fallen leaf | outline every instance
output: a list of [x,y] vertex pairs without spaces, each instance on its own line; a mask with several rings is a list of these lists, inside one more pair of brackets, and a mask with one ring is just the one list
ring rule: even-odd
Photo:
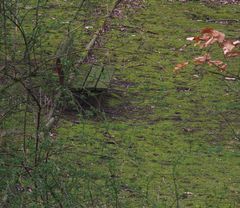
[[181,196],[181,198],[185,199],[190,197],[194,195],[192,192],[184,192]]
[[200,36],[196,36],[195,38],[194,36],[194,41],[199,42],[201,41]]
[[189,62],[185,62],[177,64],[174,68],[174,72],[177,73],[178,72],[183,68],[189,64]]
[[31,187],[27,187],[27,191],[31,193],[33,192],[33,189]]
[[224,54],[225,55],[232,51],[235,47],[235,46],[232,41],[228,40],[225,40],[222,45],[222,47]]
[[213,29],[212,35],[215,39],[216,38],[219,43],[223,43],[225,39],[225,34],[221,32],[214,30]]
[[93,29],[93,26],[85,26],[85,29]]
[[177,92],[188,92],[192,91],[192,89],[188,87],[178,87],[176,88]]
[[195,78],[199,78],[199,75],[195,74],[192,76]]
[[201,33],[203,34],[208,33],[210,33],[215,29],[211,28],[206,28],[202,29]]
[[225,77],[225,80],[230,81],[235,81],[237,79],[233,77]]
[[209,54],[208,53],[203,56],[201,56],[194,58],[195,63],[198,64],[203,64],[208,62],[211,58]]
[[240,44],[240,40],[237,40],[232,43],[236,46],[239,44]]
[[190,37],[186,38],[186,40],[191,41],[195,40],[195,37]]
[[217,39],[213,37],[211,37],[207,40],[209,41],[207,41],[203,44],[200,45],[201,48],[205,48],[213,44],[213,43],[217,42]]
[[191,128],[183,128],[184,133],[185,132],[189,132],[187,133],[192,132],[193,132],[193,129]]
[[197,39],[198,43],[202,41],[205,43],[199,44],[201,48],[205,48],[211,45],[216,42],[221,43],[223,43],[225,39],[225,34],[216,30],[215,30],[211,28],[206,28],[201,31],[202,35],[203,36],[197,37],[196,36],[196,41]]
[[226,57],[235,57],[240,56],[240,51],[232,51],[228,53],[227,52]]
[[223,61],[217,60],[209,60],[208,64],[209,63],[211,65],[219,66],[225,63],[221,62]]
[[221,71],[226,71],[227,65],[228,64],[224,64],[219,67],[217,68]]
[[228,65],[223,62],[219,60],[209,60],[208,63],[209,65],[213,65],[217,67],[220,71],[225,71],[227,67],[227,66]]

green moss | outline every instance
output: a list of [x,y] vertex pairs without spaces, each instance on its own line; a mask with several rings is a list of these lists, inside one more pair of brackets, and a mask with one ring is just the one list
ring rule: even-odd
[[[131,83],[127,86],[117,82],[111,87],[125,92],[123,98],[114,98],[108,102],[108,107],[121,111],[112,118],[107,117],[99,122],[80,117],[80,124],[75,124],[69,121],[62,121],[57,131],[56,149],[51,158],[59,168],[59,174],[67,191],[66,198],[75,202],[81,202],[84,207],[168,207],[175,206],[177,191],[181,207],[212,207],[240,207],[239,194],[240,190],[239,137],[239,81],[227,82],[222,77],[210,72],[215,70],[205,66],[199,67],[190,66],[176,76],[172,71],[175,64],[200,54],[198,50],[193,47],[186,48],[183,52],[178,50],[186,43],[185,38],[197,34],[202,28],[209,27],[225,32],[227,36],[234,38],[239,36],[239,21],[223,24],[208,22],[208,20],[239,19],[240,7],[236,5],[214,6],[209,6],[196,1],[185,3],[171,1],[150,0],[145,9],[141,9],[136,12],[129,11],[127,19],[113,19],[113,25],[110,31],[104,35],[104,41],[109,60],[116,66],[115,76],[119,80]],[[76,46],[82,49],[90,37],[80,29],[75,35],[80,38]],[[235,74],[239,71],[239,59],[235,59],[229,65],[229,72]],[[54,46],[62,36],[57,34],[53,29],[49,38]],[[106,53],[96,52],[100,60],[104,60]],[[55,14],[61,21],[66,18],[62,16],[64,11]],[[213,48],[215,57],[219,57],[217,48]],[[100,21],[93,18],[88,21],[97,25],[96,21]],[[125,26],[125,31],[121,31],[120,25]],[[177,189],[173,186],[176,178],[176,184]],[[51,44],[48,50],[53,50]],[[71,10],[67,10],[68,17]],[[189,197],[186,192],[192,193]],[[65,30],[64,25],[60,30]]]

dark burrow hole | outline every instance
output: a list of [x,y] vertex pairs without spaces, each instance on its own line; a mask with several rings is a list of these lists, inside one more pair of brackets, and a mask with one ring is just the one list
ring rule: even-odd
[[93,89],[77,90],[73,89],[75,90],[71,90],[75,99],[75,105],[69,104],[66,109],[66,113],[80,113],[86,116],[86,112],[92,112],[92,116],[93,116],[97,113],[104,113],[108,114],[109,110],[111,109],[118,108],[119,105],[124,102],[123,93],[123,92],[119,90],[109,89]]

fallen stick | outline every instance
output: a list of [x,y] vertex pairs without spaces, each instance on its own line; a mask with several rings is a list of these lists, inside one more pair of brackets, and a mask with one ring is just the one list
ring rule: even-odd
[[88,59],[91,54],[91,53],[94,48],[95,44],[103,33],[104,33],[104,29],[106,26],[109,19],[113,17],[114,12],[119,5],[123,0],[117,0],[114,5],[110,12],[109,13],[106,17],[103,23],[100,28],[96,31],[93,37],[87,45],[86,48],[87,53],[83,59],[79,62],[78,66],[84,63]]

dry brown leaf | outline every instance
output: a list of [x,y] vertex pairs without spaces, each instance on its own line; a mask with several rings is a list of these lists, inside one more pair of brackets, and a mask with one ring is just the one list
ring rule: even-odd
[[226,71],[227,65],[228,64],[224,64],[222,65],[219,67],[218,67],[220,71]]
[[207,40],[211,38],[212,37],[216,39],[217,39],[218,42],[221,43],[225,40],[225,34],[216,30],[215,30],[211,28],[207,28],[203,29],[201,33],[203,34],[202,38],[203,40]]
[[240,44],[240,40],[237,40],[232,43],[236,46]]
[[212,32],[212,36],[216,39],[218,39],[216,40],[220,43],[223,43],[225,39],[225,34],[221,32],[214,30]]
[[209,65],[213,65],[217,67],[220,71],[225,71],[227,67],[227,66],[228,65],[223,62],[219,60],[209,60],[208,63]]
[[230,58],[231,57],[236,57],[240,56],[240,51],[230,51],[232,52],[228,52],[226,55],[226,57]]
[[213,44],[213,43],[217,42],[217,39],[213,37],[211,37],[207,40],[209,41],[207,41],[203,44],[200,45],[201,48],[205,48]]
[[183,68],[189,64],[189,62],[185,62],[177,64],[174,68],[174,72],[177,73],[178,72]]
[[203,56],[201,56],[194,58],[195,63],[198,64],[203,64],[208,62],[211,58],[209,54],[208,53]]
[[203,29],[202,29],[201,33],[203,34],[210,33],[215,29],[211,28],[205,28]]
[[232,51],[235,47],[235,46],[231,40],[225,40],[222,45],[222,47],[224,54],[225,55]]
[[223,61],[217,60],[209,60],[208,64],[209,63],[211,65],[219,66],[225,63],[221,62]]
[[200,46],[201,48],[205,48],[215,43],[215,42],[222,43],[224,42],[225,38],[225,34],[216,30],[215,30],[211,28],[207,28],[203,29],[201,33],[202,33],[202,36],[198,37],[195,37],[195,39],[197,42],[198,43],[202,41],[205,43],[201,43]]
[[[217,43],[220,48],[222,48],[224,54],[226,58],[235,57],[239,57],[240,55],[240,51],[233,51],[239,44],[240,46],[240,40],[236,40],[234,41],[225,39],[225,34],[214,29],[210,28],[206,28],[201,31],[201,35],[200,36],[190,37],[185,38],[189,41],[195,41],[195,47],[197,44],[201,48],[205,48],[212,45],[212,44]],[[194,58],[195,64],[210,64],[208,65],[217,67],[217,69],[221,71],[225,71],[227,67],[227,64],[220,60],[211,60],[211,57],[209,53],[206,53],[205,55]],[[188,62],[183,62],[185,63],[177,64],[175,67],[174,71],[177,72],[188,64]]]

